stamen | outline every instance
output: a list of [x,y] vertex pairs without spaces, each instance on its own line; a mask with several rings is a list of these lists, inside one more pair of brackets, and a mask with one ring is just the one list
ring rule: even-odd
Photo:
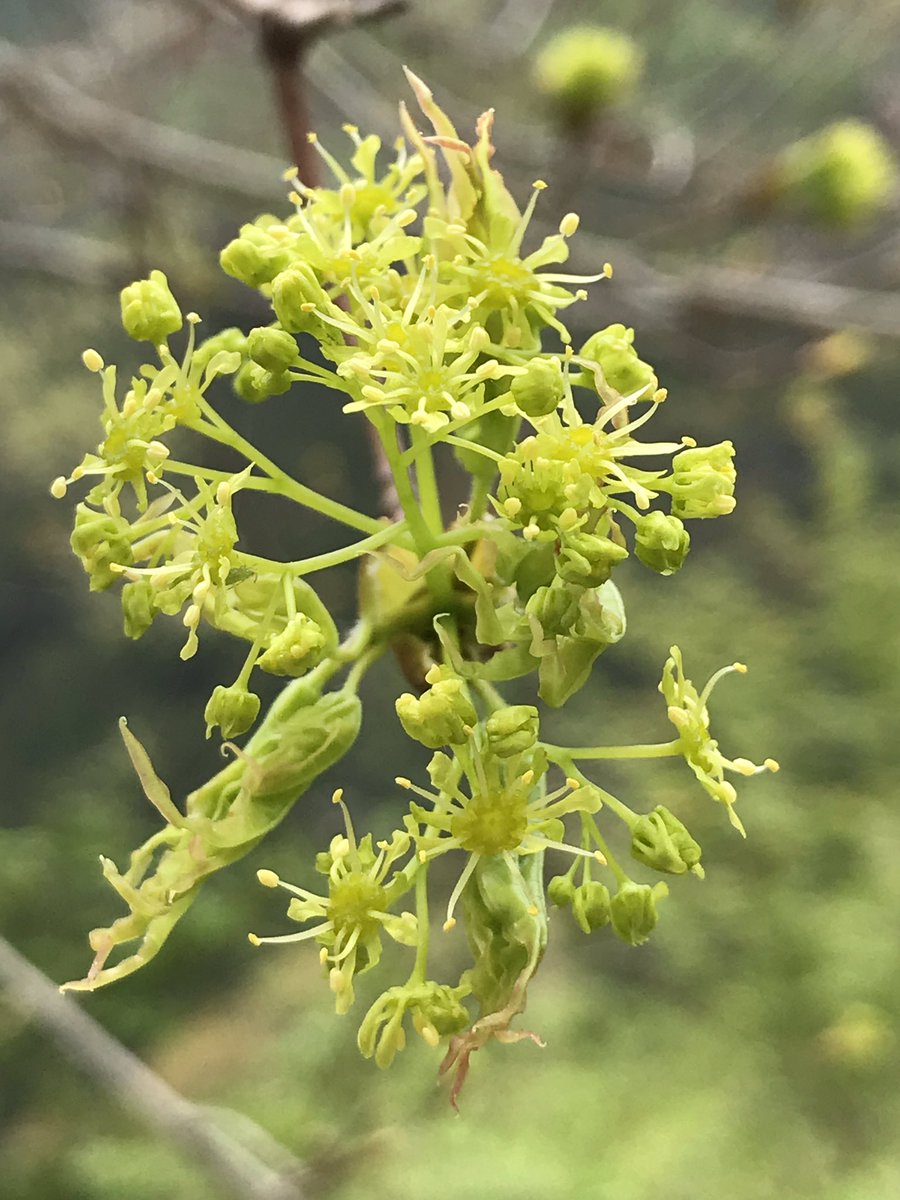
[[308,940],[328,931],[333,927],[330,921],[295,934],[261,937],[253,933],[248,933],[248,939],[252,945],[258,947],[262,945],[295,943]]
[[454,887],[448,902],[447,916],[442,929],[446,932],[452,929],[456,923],[453,913],[456,905],[478,862],[479,854],[472,852]]

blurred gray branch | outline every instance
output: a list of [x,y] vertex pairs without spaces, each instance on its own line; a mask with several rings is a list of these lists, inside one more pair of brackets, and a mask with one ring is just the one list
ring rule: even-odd
[[185,1099],[68,998],[62,997],[53,983],[0,936],[0,988],[12,1005],[54,1037],[64,1053],[143,1121],[189,1155],[192,1163],[202,1165],[236,1200],[303,1200],[307,1194],[301,1182],[306,1169],[289,1151],[258,1129],[254,1129],[254,1145],[267,1147],[267,1157],[277,1157],[279,1168],[274,1170],[259,1154],[218,1126],[207,1111]]

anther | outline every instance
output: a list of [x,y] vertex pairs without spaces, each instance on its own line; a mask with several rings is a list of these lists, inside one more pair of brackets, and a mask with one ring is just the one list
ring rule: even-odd
[[607,279],[611,279],[613,277],[614,271],[612,264],[606,261],[603,265],[602,271],[604,275]]
[[745,663],[735,662],[733,665],[733,670],[737,672],[743,674],[747,674],[748,668]]
[[457,923],[455,918],[449,917],[443,924],[442,928],[444,932],[449,932],[455,927]]
[[68,485],[65,477],[60,476],[53,480],[50,486],[50,495],[57,499],[61,499],[65,497]]
[[89,348],[82,353],[82,361],[84,365],[89,371],[97,373],[104,369],[104,361],[98,352],[95,349]]
[[607,859],[599,850],[595,850],[593,854],[594,859],[601,865],[607,865]]
[[399,786],[405,789],[411,789],[413,783],[408,778],[404,777],[395,777],[395,783]]
[[274,871],[267,869],[261,869],[257,871],[257,880],[263,886],[269,888],[276,888],[280,883],[280,878]]
[[771,758],[764,759],[764,765],[769,771],[774,773],[780,770],[780,765],[778,761]]
[[579,227],[580,221],[578,214],[571,212],[564,216],[560,222],[559,229],[560,234],[566,238],[573,236]]
[[252,933],[248,933],[248,940],[252,946],[259,947],[261,944],[261,940],[256,934]]
[[331,800],[333,804],[340,804],[343,798],[343,788],[338,788],[333,792]]

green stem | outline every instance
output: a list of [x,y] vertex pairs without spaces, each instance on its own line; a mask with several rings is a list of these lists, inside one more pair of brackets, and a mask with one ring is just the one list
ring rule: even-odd
[[475,476],[472,481],[468,509],[465,519],[467,523],[473,523],[479,521],[486,511],[491,488],[491,480],[483,476]]
[[427,864],[420,864],[416,876],[416,910],[418,939],[414,966],[408,982],[412,984],[424,984],[427,979],[427,961],[429,948],[430,932],[427,886],[427,877],[428,869]]
[[544,743],[543,747],[554,762],[560,759],[571,760],[612,760],[647,759],[679,756],[683,753],[681,739],[675,739],[669,742],[653,744],[642,744],[625,746],[587,747],[566,747]]
[[637,819],[637,814],[615,796],[591,780],[575,767],[574,763],[563,758],[555,761],[566,773],[566,774],[597,793],[605,805],[621,819],[631,829]]
[[442,438],[444,442],[481,455],[501,464],[506,461],[505,456],[498,453],[470,440],[449,435]]
[[[430,447],[425,446],[422,453],[417,457],[415,470],[421,506],[426,520],[433,534],[440,534],[443,530],[443,521],[439,494]],[[413,429],[412,434],[413,448],[421,443],[421,431]]]
[[211,425],[204,428],[202,432],[209,438],[236,450],[270,476],[275,486],[272,490],[327,517],[367,533],[377,533],[383,528],[379,520],[360,513],[301,484],[279,467],[224,421],[206,401],[201,399],[201,405]]
[[494,524],[485,523],[460,526],[456,528],[448,530],[436,539],[436,543],[439,547],[463,545],[489,537],[496,533],[501,526]]
[[582,828],[589,841],[592,837],[598,848],[605,858],[619,885],[628,882],[628,877],[611,851],[605,839],[600,832],[596,822],[587,814],[582,814]]
[[378,434],[384,453],[393,476],[398,498],[420,557],[424,557],[434,546],[434,540],[413,492],[407,469],[401,465],[399,451],[396,440],[396,431],[394,423],[383,414],[371,411],[368,414]]
[[339,565],[353,560],[377,549],[388,543],[395,543],[401,534],[406,533],[407,523],[403,521],[382,527],[378,533],[342,548],[304,559],[283,563],[248,554],[242,554],[241,559],[247,566],[259,566],[265,570],[273,570],[298,577]]

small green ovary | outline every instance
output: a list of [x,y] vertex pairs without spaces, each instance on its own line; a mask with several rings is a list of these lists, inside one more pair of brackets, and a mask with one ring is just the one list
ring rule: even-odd
[[473,290],[475,294],[486,292],[482,302],[489,310],[500,310],[506,308],[513,299],[520,304],[527,305],[530,292],[539,288],[539,282],[532,271],[519,261],[503,257],[495,257],[477,265],[473,281]]
[[516,849],[521,843],[527,831],[528,823],[527,796],[519,791],[505,791],[475,795],[467,804],[465,808],[452,816],[450,828],[451,836],[457,839],[465,850],[486,856],[492,856]]
[[386,911],[387,899],[385,889],[366,876],[352,875],[331,885],[329,901],[329,916],[336,934],[345,929],[351,931],[358,928],[363,938],[378,927],[378,919],[371,914]]

